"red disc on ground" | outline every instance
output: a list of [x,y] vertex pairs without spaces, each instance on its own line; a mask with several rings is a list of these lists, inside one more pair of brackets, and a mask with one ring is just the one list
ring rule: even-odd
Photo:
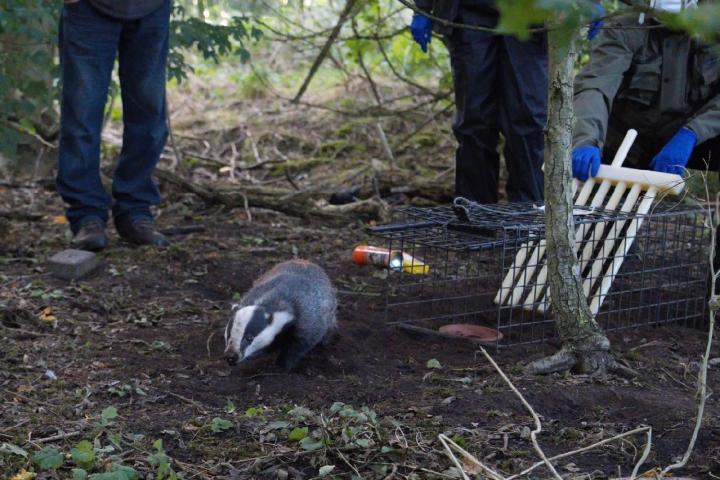
[[473,324],[450,324],[439,327],[439,332],[444,334],[461,337],[468,337],[478,339],[487,342],[495,342],[500,340],[504,337],[502,333],[495,329]]

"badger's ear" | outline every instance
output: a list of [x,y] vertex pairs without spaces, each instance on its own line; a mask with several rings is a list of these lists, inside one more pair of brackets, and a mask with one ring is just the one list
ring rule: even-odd
[[231,313],[235,314],[241,308],[240,304],[234,303],[231,307]]

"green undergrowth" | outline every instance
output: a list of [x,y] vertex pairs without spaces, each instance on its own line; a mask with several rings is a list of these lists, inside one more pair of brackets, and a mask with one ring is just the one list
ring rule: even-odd
[[[280,469],[290,461],[298,469],[315,472],[315,476],[331,478],[347,478],[348,465],[362,465],[364,470],[385,476],[423,449],[436,448],[435,441],[439,426],[431,420],[421,422],[423,431],[411,432],[412,428],[393,418],[379,416],[373,409],[337,402],[325,409],[314,410],[301,406],[253,406],[242,410],[229,400],[225,407],[207,415],[187,418],[177,429],[166,428],[158,434],[132,433],[128,424],[124,423],[122,408],[106,407],[84,427],[82,437],[73,440],[36,446],[19,438],[0,444],[0,466],[4,472],[14,472],[6,478],[23,480],[51,474],[59,478],[98,480],[130,480],[152,478],[159,480],[188,478],[199,471],[225,474],[229,465],[244,468],[253,475],[262,476]],[[437,466],[447,467],[440,451],[435,449]],[[407,478],[437,478],[422,476],[409,472]],[[458,442],[464,442],[462,436],[455,435]]]

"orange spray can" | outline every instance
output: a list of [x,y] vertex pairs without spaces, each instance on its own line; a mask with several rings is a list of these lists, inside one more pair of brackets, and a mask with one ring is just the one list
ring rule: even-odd
[[385,267],[396,272],[402,271],[406,273],[417,274],[427,274],[429,271],[429,266],[421,262],[410,255],[404,252],[378,247],[364,245],[360,245],[353,250],[352,257],[353,262],[358,265],[373,265],[381,267]]

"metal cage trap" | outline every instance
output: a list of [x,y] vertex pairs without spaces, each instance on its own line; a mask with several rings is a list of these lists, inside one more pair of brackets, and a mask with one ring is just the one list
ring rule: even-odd
[[[459,323],[481,325],[499,331],[495,343],[499,346],[540,342],[556,336],[545,261],[545,236],[544,211],[531,204],[482,205],[458,201],[452,206],[428,208],[409,207],[398,210],[392,223],[370,229],[370,234],[384,243],[389,252],[401,252],[404,259],[400,267],[388,267],[386,313],[389,322],[435,332],[443,325]],[[609,199],[575,207],[576,246],[585,290],[591,310],[606,331],[676,322],[692,327],[703,322],[706,299],[710,234],[702,207],[661,200],[648,209],[642,207],[654,201],[654,190],[641,192],[615,184],[615,195],[625,208],[615,208]],[[595,199],[604,182],[587,187]]]

